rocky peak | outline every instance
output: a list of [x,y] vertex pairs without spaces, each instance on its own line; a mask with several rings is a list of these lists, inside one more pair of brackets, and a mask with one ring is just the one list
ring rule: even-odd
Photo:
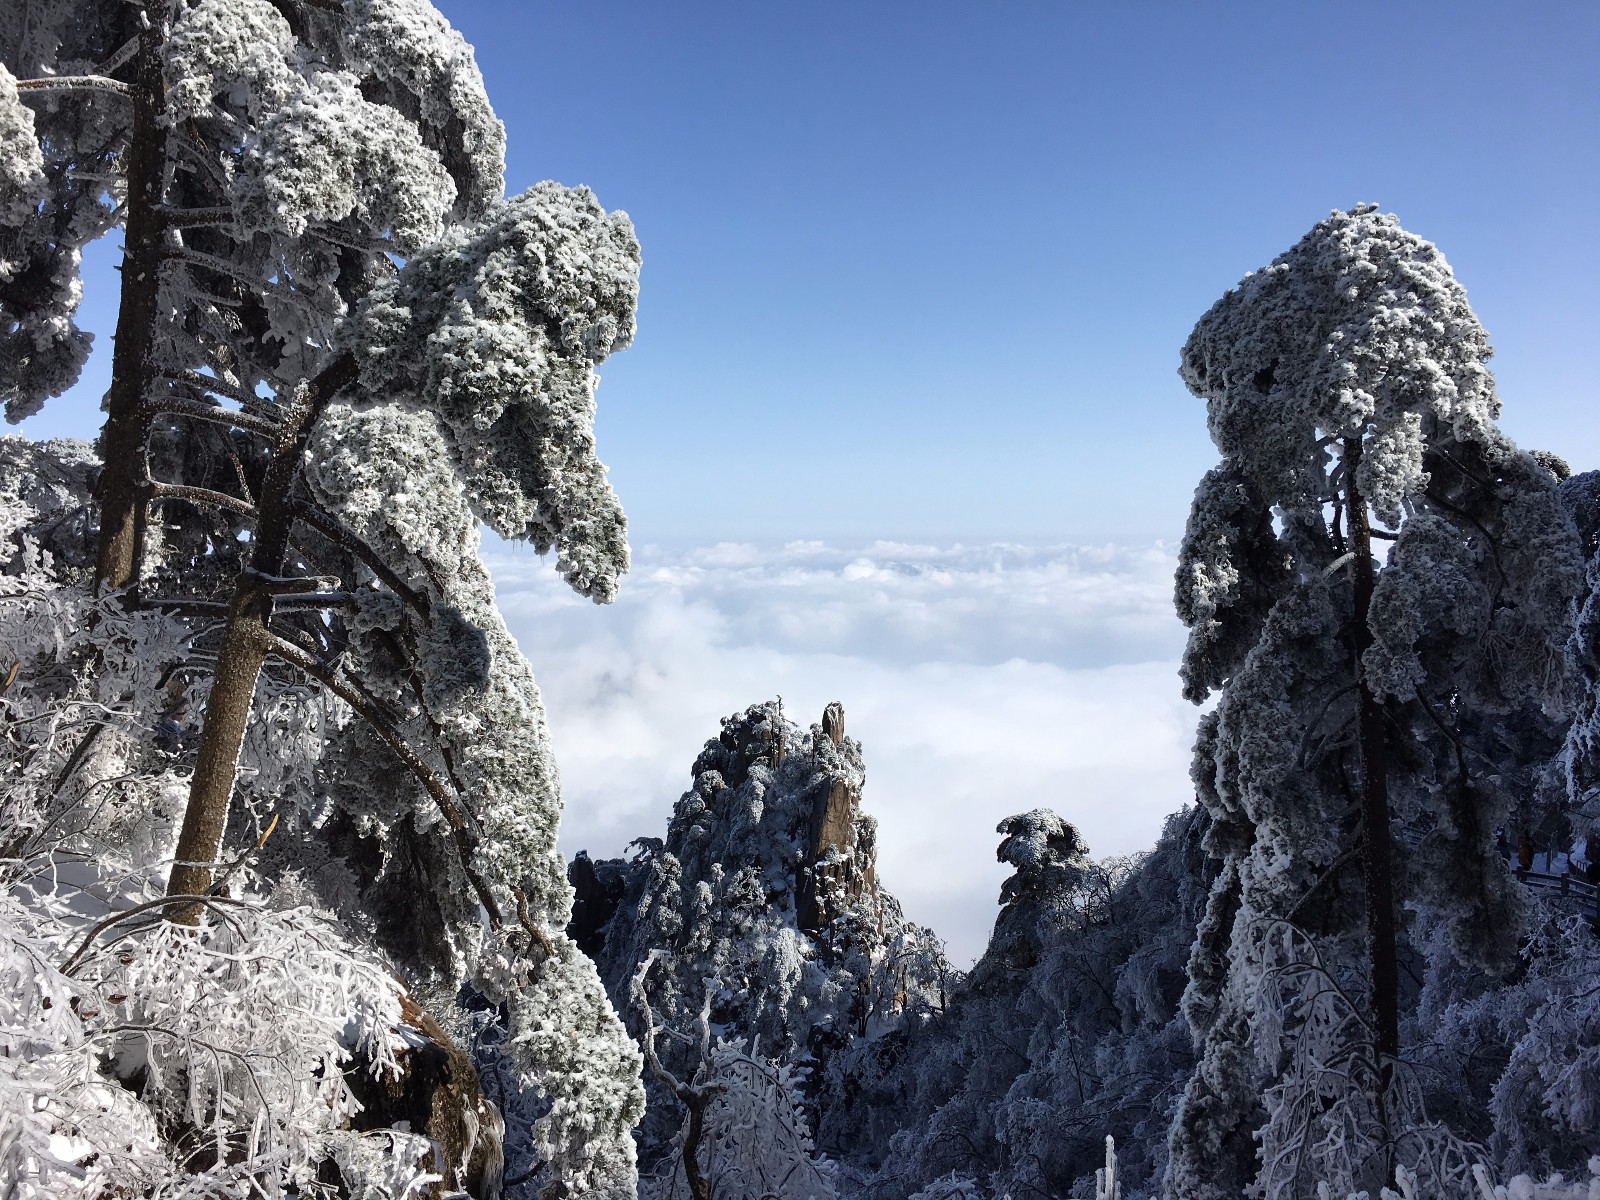
[[[651,975],[651,1005],[658,1022],[689,1030],[710,989],[712,1022],[729,1037],[751,1040],[755,1053],[811,1069],[812,1088],[823,1086],[824,1067],[836,1052],[857,1037],[897,1025],[908,1005],[927,1007],[922,995],[945,968],[934,938],[904,920],[895,898],[880,889],[876,871],[876,822],[861,809],[865,772],[860,744],[845,735],[843,705],[828,704],[819,722],[803,730],[785,716],[780,701],[769,701],[727,717],[693,762],[693,786],[676,802],[665,839],[640,839],[631,860],[593,861],[581,854],[568,872],[577,894],[571,937],[595,956],[612,1000],[636,1028],[629,982],[652,951],[665,950],[670,958]],[[677,1128],[666,1118],[647,1113],[643,1144],[665,1145]],[[669,1038],[661,1050],[668,1059],[685,1052]],[[693,1075],[694,1064],[674,1061],[673,1067]]]
[[[863,900],[874,913],[879,909],[875,865],[875,823],[861,812],[859,777],[844,769],[828,771],[811,789],[811,812],[796,885],[797,919],[801,929],[811,933],[826,929],[854,902]],[[813,729],[812,744],[822,740],[837,753],[844,747],[844,708],[837,701],[826,706],[820,726]]]

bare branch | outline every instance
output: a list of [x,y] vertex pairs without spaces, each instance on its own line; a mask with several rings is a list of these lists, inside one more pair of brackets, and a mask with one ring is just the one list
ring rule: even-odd
[[269,575],[247,568],[244,573],[252,589],[258,593],[275,597],[304,594],[307,585],[326,590],[337,589],[340,581],[335,577],[319,576],[311,577],[277,576]]
[[128,63],[138,51],[140,39],[140,35],[135,35],[126,42],[109,56],[96,65],[94,74],[102,76],[109,76]]
[[150,480],[141,485],[156,499],[181,499],[200,506],[232,511],[248,516],[256,516],[256,506],[239,498],[209,489],[185,485],[179,485]]
[[261,405],[262,399],[214,376],[208,376],[191,370],[165,371],[159,373],[166,379],[193,387],[203,392],[213,393],[244,405]]
[[84,936],[77,947],[60,969],[62,974],[69,975],[87,952],[95,939],[107,929],[141,913],[177,904],[193,906],[230,905],[241,907],[255,907],[251,903],[224,896],[173,895],[142,903],[113,914],[94,925]]
[[430,607],[427,598],[406,583],[368,544],[329,515],[314,506],[304,502],[297,502],[293,509],[294,518],[307,524],[334,544],[355,556],[404,601],[425,618],[429,615]]
[[539,945],[549,959],[555,956],[554,948],[547,934],[531,920],[523,890],[519,887],[512,887],[512,892],[516,902],[517,913],[519,922],[535,943]]
[[355,593],[348,591],[323,591],[282,594],[274,597],[274,609],[338,608],[353,607],[357,599]]
[[223,601],[195,600],[182,598],[158,598],[156,599],[141,599],[138,607],[143,610],[156,611],[178,616],[210,616],[225,615],[229,608],[228,603]]
[[223,426],[235,427],[268,436],[274,435],[278,427],[277,422],[264,417],[248,414],[179,397],[173,397],[162,400],[146,402],[141,408],[141,415],[148,417],[167,415],[182,416]]
[[186,265],[208,270],[235,280],[247,287],[261,288],[260,280],[255,280],[238,265],[218,256],[186,248],[175,253],[171,253],[163,260],[162,267]]
[[235,224],[236,218],[232,209],[227,207],[214,207],[182,209],[163,207],[156,209],[168,228],[177,229],[226,227]]
[[685,1095],[689,1091],[660,1061],[656,1051],[656,1036],[662,1030],[656,1025],[647,997],[646,981],[650,970],[659,959],[668,957],[667,951],[657,949],[650,951],[633,976],[631,988],[632,997],[640,1007],[644,1018],[643,1024],[642,1049],[651,1072],[678,1098],[686,1103]]

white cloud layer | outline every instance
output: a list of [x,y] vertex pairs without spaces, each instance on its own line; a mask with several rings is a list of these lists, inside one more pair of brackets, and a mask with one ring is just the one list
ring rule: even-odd
[[989,935],[1004,871],[994,859],[995,823],[1016,812],[1048,806],[1079,826],[1095,855],[1129,853],[1152,845],[1164,817],[1191,799],[1186,767],[1197,712],[1180,699],[1175,667],[1184,636],[1171,608],[1172,555],[1162,547],[923,546],[880,542],[855,549],[804,541],[772,549],[734,543],[686,550],[642,549],[615,605],[600,609],[568,592],[547,563],[518,547],[487,546],[503,612],[535,670],[546,701],[566,799],[562,849],[613,857],[635,836],[660,836],[701,745],[719,731],[719,718],[780,694],[790,717],[809,725],[831,699],[844,703],[848,733],[863,743],[868,775],[863,803],[880,821],[880,877],[915,920],[934,927],[963,966],[980,952]]

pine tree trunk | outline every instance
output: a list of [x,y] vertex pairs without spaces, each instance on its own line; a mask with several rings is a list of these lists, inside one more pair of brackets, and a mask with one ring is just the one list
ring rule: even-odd
[[[345,353],[298,390],[285,415],[260,490],[257,524],[250,565],[238,576],[206,709],[196,765],[167,895],[203,895],[210,889],[213,868],[220,857],[240,750],[248,725],[253,695],[267,651],[272,601],[271,583],[282,574],[294,518],[292,493],[312,429],[327,401],[356,378],[355,360]],[[196,908],[171,914],[173,919],[191,922],[199,917]]]
[[[1394,912],[1392,845],[1387,784],[1387,750],[1382,708],[1370,687],[1359,659],[1374,642],[1368,618],[1375,585],[1367,505],[1355,481],[1361,458],[1361,439],[1354,435],[1344,440],[1343,463],[1353,569],[1354,628],[1360,703],[1359,738],[1361,769],[1361,852],[1370,961],[1371,1001],[1382,1087],[1386,1091],[1398,1049],[1398,982]],[[1384,1098],[1379,1094],[1379,1112],[1384,1110]]]
[[704,1112],[712,1097],[703,1092],[684,1099],[689,1112],[683,1147],[683,1167],[692,1200],[712,1200],[711,1184],[701,1172],[698,1159],[699,1149],[704,1133]]
[[160,208],[164,189],[165,157],[163,49],[165,29],[158,20],[142,33],[131,88],[132,120],[120,302],[107,404],[108,417],[101,436],[100,525],[95,582],[100,589],[130,586],[137,582],[148,502],[144,460],[148,421],[140,409],[150,394],[155,368],[152,355],[165,227]]

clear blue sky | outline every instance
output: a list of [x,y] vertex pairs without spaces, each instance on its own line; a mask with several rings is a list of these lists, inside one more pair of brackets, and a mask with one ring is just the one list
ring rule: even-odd
[[[1037,539],[1176,538],[1195,482],[1213,460],[1200,406],[1175,378],[1176,354],[1191,324],[1227,286],[1289,245],[1328,210],[1371,199],[1444,249],[1494,340],[1508,431],[1523,444],[1563,452],[1579,470],[1600,466],[1592,349],[1600,338],[1600,5],[1237,3],[726,2],[445,0],[441,7],[473,43],[509,137],[512,190],[548,177],[593,186],[603,204],[630,212],[646,252],[638,342],[603,368],[599,440],[640,542],[812,536]],[[25,427],[34,436],[88,429],[83,401],[62,403]],[[108,305],[95,301],[90,324],[109,328]],[[105,253],[89,284],[105,290]]]

